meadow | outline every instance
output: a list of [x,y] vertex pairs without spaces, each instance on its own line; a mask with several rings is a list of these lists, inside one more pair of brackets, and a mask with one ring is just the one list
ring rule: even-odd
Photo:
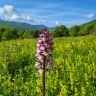
[[[86,36],[82,37],[69,37],[55,38],[54,41],[54,45],[53,64],[53,68],[48,72],[46,72],[46,96],[96,96],[96,36]],[[23,40],[15,40],[3,42],[0,43],[0,96],[42,96],[42,75],[38,73],[38,69],[35,67],[36,57],[35,58],[37,40],[35,39],[27,39]]]

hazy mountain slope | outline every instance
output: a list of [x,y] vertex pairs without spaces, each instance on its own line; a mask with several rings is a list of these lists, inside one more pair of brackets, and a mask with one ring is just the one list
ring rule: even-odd
[[14,22],[8,21],[0,20],[0,26],[13,27],[19,30],[19,31],[28,29],[29,30],[34,29],[38,29],[45,28],[45,27],[49,29],[50,30],[56,28],[54,27],[50,27],[50,28],[44,25],[33,25],[21,22]]

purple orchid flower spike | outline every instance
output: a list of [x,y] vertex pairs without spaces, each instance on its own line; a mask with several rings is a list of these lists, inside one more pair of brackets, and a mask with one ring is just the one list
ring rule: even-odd
[[41,74],[43,74],[44,69],[43,66],[45,63],[45,71],[47,71],[52,67],[52,63],[53,57],[52,59],[53,50],[53,46],[54,42],[53,41],[53,37],[45,27],[43,31],[39,36],[37,46],[37,51],[36,55],[37,59],[35,66],[38,68],[38,72]]

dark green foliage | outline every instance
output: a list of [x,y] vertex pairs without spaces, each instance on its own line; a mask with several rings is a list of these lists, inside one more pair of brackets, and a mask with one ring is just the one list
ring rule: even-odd
[[87,35],[90,34],[95,31],[95,25],[93,24],[88,24],[82,29],[81,34]]
[[66,26],[62,25],[61,26],[57,26],[55,30],[52,32],[51,30],[51,34],[52,33],[54,37],[59,37],[68,36],[68,28],[67,30]]
[[32,63],[32,59],[29,53],[25,53],[27,52],[23,50],[22,49],[20,46],[20,45],[14,43],[10,45],[7,49],[5,54],[4,55],[4,62],[8,72],[12,75],[12,79],[16,73],[17,75],[20,69],[24,69],[26,65],[27,66],[30,65],[31,61]]
[[21,39],[28,38],[29,30],[25,30],[25,31],[18,32],[19,38]]
[[69,35],[72,36],[77,36],[80,30],[80,27],[76,25],[72,26],[69,30]]
[[21,37],[21,39],[28,38],[38,38],[39,34],[44,30],[42,29],[39,30],[35,29],[33,30],[28,30],[22,31],[18,33],[20,39]]
[[35,29],[30,31],[31,35],[31,37],[36,38],[40,35],[39,34],[43,31],[42,29],[40,30]]
[[6,29],[0,26],[0,40],[1,42],[2,35],[5,30]]
[[31,38],[37,38],[39,35],[43,30],[44,29],[36,30],[38,29],[30,30],[24,30],[20,32],[17,32],[17,29],[13,28],[3,27],[1,25],[0,30],[0,41],[3,41],[16,39],[20,38],[18,39]]
[[14,28],[5,28],[5,31],[2,33],[1,38],[3,40],[9,40],[16,39],[18,37],[17,34],[17,30]]
[[81,28],[80,35],[84,35],[93,34],[93,36],[95,31],[96,33],[96,20],[93,20],[93,21],[80,25],[80,30]]
[[62,38],[62,34],[64,36],[68,36],[68,28],[67,30],[66,26],[62,25],[59,27],[60,34]]

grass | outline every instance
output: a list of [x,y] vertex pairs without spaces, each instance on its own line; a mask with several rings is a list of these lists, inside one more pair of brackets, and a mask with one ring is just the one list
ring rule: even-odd
[[[54,55],[53,53],[54,58],[53,63],[54,67],[48,72],[46,74],[46,96],[95,96],[96,94],[96,37],[94,36],[88,36],[84,37],[71,37],[55,38],[54,41]],[[42,75],[40,75],[34,65],[35,65],[35,61],[36,47],[37,40],[33,39],[24,39],[26,40],[21,40],[2,42],[0,44],[0,91],[0,95],[5,96],[42,96]]]

